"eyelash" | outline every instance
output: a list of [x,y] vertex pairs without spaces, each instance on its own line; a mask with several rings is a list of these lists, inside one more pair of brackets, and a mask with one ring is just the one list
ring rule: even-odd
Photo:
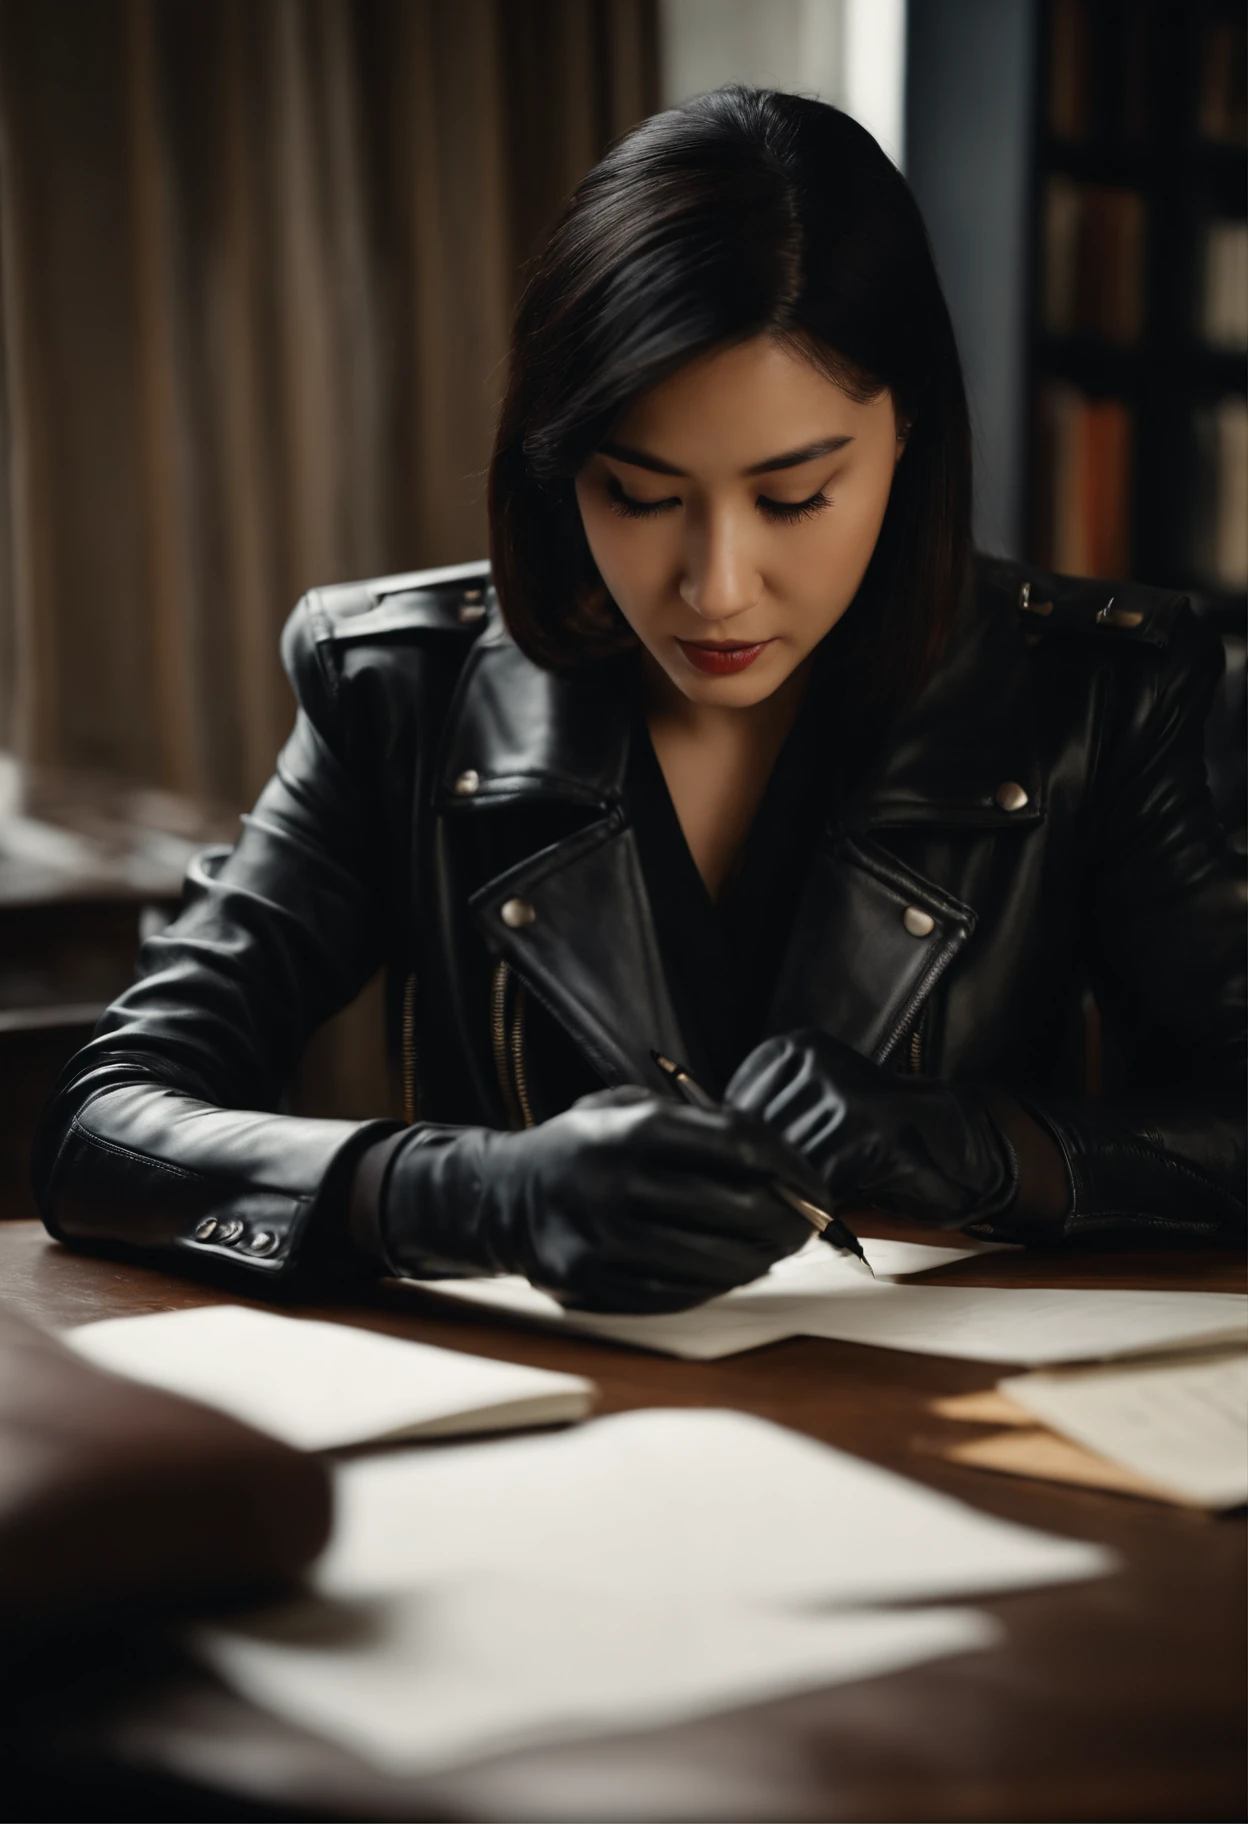
[[[756,504],[763,516],[774,523],[793,524],[815,516],[833,503],[825,493],[821,490],[803,502],[782,503],[760,496]],[[613,477],[608,486],[608,503],[611,509],[624,518],[640,519],[653,517],[677,502],[676,496],[655,502],[640,502],[627,495]]]
[[759,497],[757,504],[764,517],[780,523],[792,524],[815,516],[831,505],[831,500],[822,490],[804,501],[793,503],[781,503],[772,501],[764,497]]
[[641,502],[627,495],[615,478],[608,480],[607,493],[609,506],[622,517],[636,519],[653,517],[674,503],[674,497],[656,502]]

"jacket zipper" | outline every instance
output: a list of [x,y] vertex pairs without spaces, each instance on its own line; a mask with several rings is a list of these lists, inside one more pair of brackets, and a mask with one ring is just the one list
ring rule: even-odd
[[[508,995],[514,976],[508,963],[500,959],[495,968],[491,996],[491,1037],[496,1072],[509,1126],[514,1131],[533,1127],[535,1123],[530,1100],[524,1025],[527,991],[523,982],[516,980],[514,994]],[[508,1020],[508,998],[511,1002],[511,1016]]]
[[923,1061],[923,1032],[925,1020],[926,1008],[920,1010],[909,1036],[908,1061],[908,1069],[911,1074],[921,1074]]
[[535,1122],[530,1101],[524,1019],[529,991],[522,981],[517,980],[510,1037],[510,1055],[516,1095],[525,1129],[533,1127]]
[[418,1068],[418,1051],[415,1022],[417,981],[415,973],[410,973],[405,980],[402,1009],[400,1053],[403,1117],[408,1126],[413,1124],[419,1119],[420,1103]]

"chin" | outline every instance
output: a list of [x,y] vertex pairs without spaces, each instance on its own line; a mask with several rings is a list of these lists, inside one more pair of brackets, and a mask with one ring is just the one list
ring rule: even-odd
[[761,657],[748,671],[723,677],[708,676],[683,667],[673,681],[688,700],[699,704],[737,708],[749,708],[765,700],[784,684],[794,667]]

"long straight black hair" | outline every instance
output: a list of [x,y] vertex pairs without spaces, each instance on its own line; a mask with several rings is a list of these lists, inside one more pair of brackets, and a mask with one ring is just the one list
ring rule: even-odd
[[768,333],[795,347],[860,401],[888,389],[908,438],[877,545],[857,597],[836,632],[858,706],[876,712],[899,708],[913,696],[944,646],[956,609],[970,550],[971,462],[966,396],[954,336],[918,207],[902,176],[865,129],[835,107],[789,94],[731,86],[646,120],[613,146],[576,189],[535,265],[516,314],[509,378],[490,475],[491,558],[503,613],[514,640],[537,664],[565,672],[619,653],[635,642],[594,567],[576,505],[573,478],[631,399],[702,352]]

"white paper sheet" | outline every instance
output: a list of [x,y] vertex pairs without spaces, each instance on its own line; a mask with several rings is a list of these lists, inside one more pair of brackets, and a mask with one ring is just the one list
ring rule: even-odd
[[427,1282],[424,1289],[515,1317],[689,1359],[718,1359],[802,1333],[806,1305],[794,1301],[844,1294],[848,1296],[872,1292],[895,1276],[915,1274],[1006,1247],[1006,1243],[984,1243],[963,1247],[864,1238],[863,1245],[877,1278],[874,1283],[853,1258],[840,1254],[816,1238],[797,1253],[778,1263],[764,1277],[684,1313],[661,1316],[609,1316],[564,1310],[557,1301],[519,1276]]
[[315,1575],[319,1592],[346,1600],[366,1599],[485,1573],[559,1581],[592,1597],[605,1587],[635,1594],[707,1595],[726,1602],[841,1603],[950,1598],[1102,1575],[1115,1561],[1101,1548],[1004,1523],[876,1466],[758,1418],[733,1412],[674,1409],[617,1414],[565,1432],[356,1460],[335,1468],[337,1529]]
[[1105,1549],[1002,1523],[831,1448],[744,1414],[680,1409],[619,1414],[563,1433],[338,1463],[336,1537],[314,1574],[313,1598],[195,1632],[195,1648],[246,1696],[391,1771],[430,1771],[511,1748],[658,1725],[897,1669],[940,1655],[994,1644],[1000,1629],[987,1616],[938,1608],[871,1612],[866,1603],[1038,1586],[1102,1575],[1117,1562]]
[[607,1569],[593,1598],[573,1598],[562,1584],[475,1577],[355,1608],[315,1600],[254,1620],[249,1628],[201,1634],[197,1645],[211,1665],[248,1698],[393,1774],[429,1773],[507,1750],[676,1723],[714,1712],[902,1669],[933,1658],[994,1645],[1002,1632],[993,1618],[967,1610],[809,1614],[751,1609],[705,1600],[624,1597],[613,1590]]
[[801,1316],[801,1333],[959,1359],[1038,1365],[1115,1359],[1224,1341],[1232,1344],[1248,1342],[1248,1297],[1234,1294],[1103,1289],[887,1286],[856,1303],[841,1296],[830,1297]]
[[814,1336],[963,1359],[1031,1366],[1116,1358],[1223,1340],[1234,1343],[1248,1338],[1248,1298],[1235,1294],[1097,1289],[964,1287],[898,1284],[896,1278],[983,1251],[866,1240],[864,1244],[879,1277],[874,1283],[821,1243],[801,1251],[752,1284],[685,1312],[660,1316],[619,1316],[570,1311],[520,1277],[429,1283],[425,1288],[500,1313],[688,1359],[718,1359],[794,1336]]
[[[809,1293],[827,1287],[847,1288],[863,1278],[853,1257],[833,1248],[815,1236],[797,1252],[777,1262],[766,1275],[731,1296],[761,1296],[786,1286]],[[962,1244],[937,1245],[923,1242],[862,1237],[862,1245],[876,1279],[897,1279],[917,1275],[986,1254],[1023,1251],[1012,1243],[973,1240]],[[854,1276],[847,1279],[847,1268]]]
[[582,1418],[591,1409],[597,1390],[592,1380],[486,1359],[344,1325],[292,1318],[253,1308],[227,1305],[95,1322],[67,1332],[63,1340],[97,1366],[211,1405],[303,1450],[321,1450],[395,1437],[431,1437],[553,1423]]
[[1000,1383],[1000,1391],[1056,1431],[1195,1505],[1218,1509],[1248,1503],[1248,1354],[1201,1362],[1147,1364],[1129,1369],[1098,1369],[1091,1372],[1014,1377]]

